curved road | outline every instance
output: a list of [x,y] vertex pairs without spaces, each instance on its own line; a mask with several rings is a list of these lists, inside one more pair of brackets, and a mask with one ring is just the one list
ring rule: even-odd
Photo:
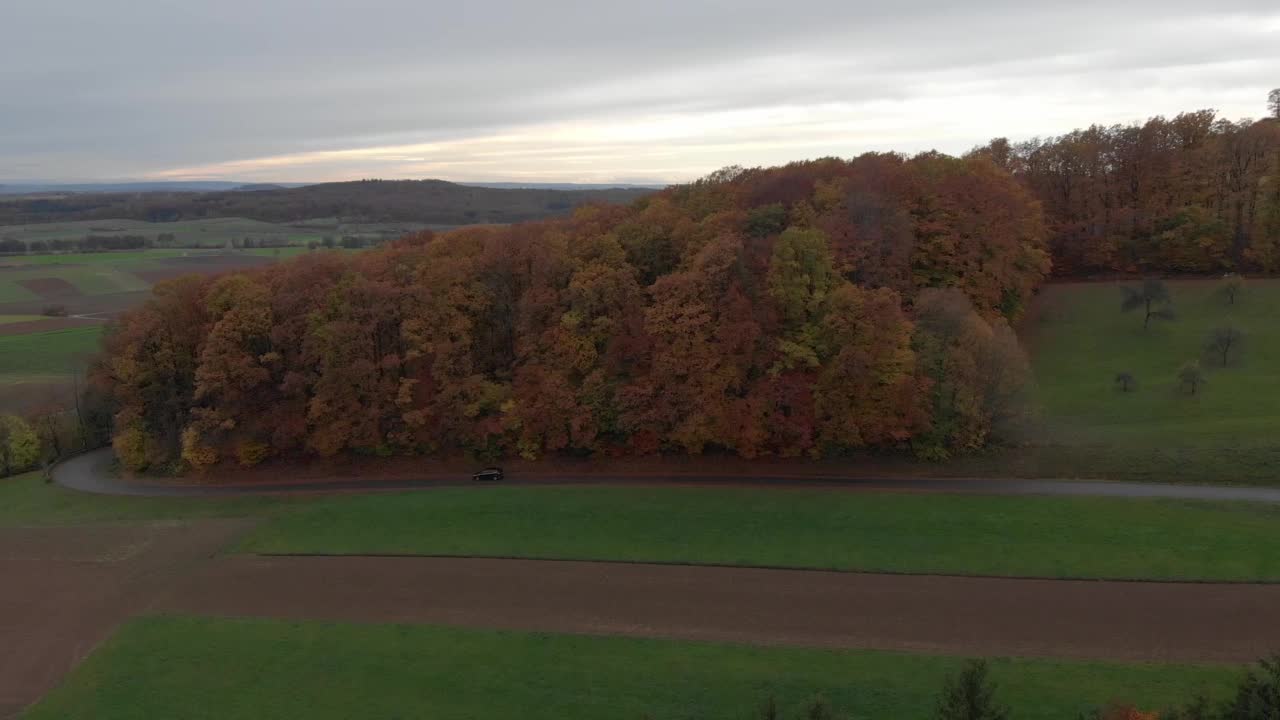
[[[972,478],[891,478],[748,476],[734,475],[685,477],[542,474],[509,478],[503,485],[628,485],[780,487],[826,488],[859,491],[888,491],[1008,495],[1037,495],[1216,500],[1280,503],[1280,488],[1242,487],[1094,481]],[[409,490],[472,484],[451,475],[437,475],[411,480],[343,480],[291,483],[240,485],[199,485],[140,483],[123,480],[111,472],[112,454],[108,448],[69,459],[53,468],[53,479],[63,487],[99,494],[158,497],[201,497],[299,493]]]

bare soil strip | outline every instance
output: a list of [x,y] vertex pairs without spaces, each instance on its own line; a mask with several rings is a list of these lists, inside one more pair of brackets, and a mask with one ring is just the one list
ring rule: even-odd
[[570,633],[606,634],[784,645],[882,649],[983,656],[1042,656],[1160,662],[1249,662],[1280,647],[1280,586],[1090,582],[834,573],[808,571],[492,559],[240,556],[219,558],[201,567],[156,601],[156,609],[183,613],[370,622],[409,622]]
[[1247,662],[1280,648],[1280,585],[1230,585],[1033,580],[839,573],[812,571],[496,559],[443,558],[222,556],[217,553],[254,524],[250,519],[117,526],[4,529],[0,535],[0,719],[14,716],[49,690],[121,622],[136,614],[158,612],[364,622],[408,622],[539,631],[844,648],[869,648],[965,655],[1045,656],[1140,661]]
[[44,299],[60,299],[81,297],[83,294],[78,288],[64,278],[51,277],[20,279],[19,284],[28,290]]
[[152,596],[200,561],[205,560],[253,525],[252,521],[221,521],[133,526],[8,529],[0,533],[0,650],[0,718],[16,717],[21,710],[50,690],[122,621],[149,608]]

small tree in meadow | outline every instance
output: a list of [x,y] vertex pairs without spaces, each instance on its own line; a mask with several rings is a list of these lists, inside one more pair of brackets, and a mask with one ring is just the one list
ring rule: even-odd
[[1163,281],[1156,278],[1147,278],[1140,287],[1122,286],[1122,301],[1121,310],[1125,312],[1141,309],[1144,315],[1144,329],[1148,328],[1152,319],[1170,320],[1174,318],[1171,294]]
[[1239,274],[1232,273],[1224,276],[1217,292],[1220,297],[1229,305],[1235,305],[1244,293],[1245,289],[1245,279]]
[[1223,367],[1227,366],[1233,354],[1238,355],[1245,336],[1238,326],[1230,321],[1211,330],[1206,341],[1206,352],[1212,357],[1213,361],[1218,363]]
[[1137,386],[1137,381],[1134,375],[1130,372],[1126,371],[1122,371],[1115,376],[1114,383],[1121,392],[1127,393],[1133,391]]
[[1178,374],[1178,380],[1183,391],[1191,395],[1196,395],[1206,382],[1206,379],[1198,361],[1192,360],[1183,365]]
[[971,660],[966,663],[958,674],[948,678],[938,702],[936,717],[940,720],[1008,720],[1009,714],[1008,709],[996,703],[995,696],[996,686],[989,676],[988,664],[982,660]]

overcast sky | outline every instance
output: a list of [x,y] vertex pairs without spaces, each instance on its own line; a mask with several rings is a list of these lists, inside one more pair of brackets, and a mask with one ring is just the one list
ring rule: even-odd
[[163,179],[318,181],[364,177],[583,182],[680,181],[732,164],[759,165],[884,149],[961,151],[1000,134],[1016,139],[1055,134],[1095,122],[1125,122],[1209,107],[1233,118],[1262,116],[1268,89],[1280,86],[1280,2],[1145,0],[1070,1],[652,0],[626,2],[550,0],[367,0],[344,2],[321,0],[6,0],[0,32],[0,179],[78,180]]

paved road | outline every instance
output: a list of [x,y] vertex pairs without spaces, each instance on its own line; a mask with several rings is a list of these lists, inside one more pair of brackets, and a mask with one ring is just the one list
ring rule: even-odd
[[[657,477],[549,474],[508,478],[503,484],[522,485],[626,485],[786,487],[808,487],[866,491],[887,491],[1016,495],[1099,496],[1109,497],[1220,500],[1280,503],[1280,488],[1236,487],[1117,482],[1019,479],[804,477],[742,476]],[[111,450],[100,450],[65,461],[54,469],[54,480],[67,488],[100,494],[166,497],[199,497],[294,493],[407,490],[471,484],[466,480],[448,476],[426,477],[414,480],[343,480],[319,482],[217,486],[126,482],[111,474]]]

